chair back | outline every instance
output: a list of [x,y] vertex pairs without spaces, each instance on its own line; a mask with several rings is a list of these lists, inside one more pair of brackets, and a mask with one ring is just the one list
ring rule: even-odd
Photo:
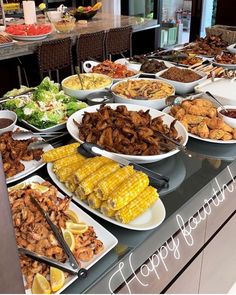
[[104,60],[105,58],[105,31],[101,31],[99,32],[83,34],[82,34],[77,38],[76,45],[76,57],[77,65],[79,65],[84,61],[89,60],[87,59],[92,58],[100,60]]
[[58,83],[59,81],[59,70],[67,67],[71,67],[71,72],[73,75],[73,69],[72,46],[72,39],[69,37],[61,39],[47,41],[42,43],[38,48],[36,53],[39,67],[40,74],[40,78],[42,79],[44,73],[48,73],[51,78],[51,73],[52,71],[56,71]]
[[127,52],[129,51],[129,55],[132,56],[132,29],[131,25],[126,27],[118,28],[111,29],[107,32],[105,42],[106,54],[106,58],[111,57],[111,55],[115,55]]

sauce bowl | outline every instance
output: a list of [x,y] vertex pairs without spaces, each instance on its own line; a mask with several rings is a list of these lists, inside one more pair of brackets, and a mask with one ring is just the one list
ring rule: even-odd
[[[6,132],[14,131],[13,130],[14,128],[17,120],[17,116],[15,112],[7,110],[1,110],[0,113],[0,135]],[[12,123],[11,123],[5,127],[3,127],[1,123],[4,120],[2,119],[7,119],[12,121]]]
[[229,112],[225,112],[222,107],[218,107],[217,110],[217,111],[219,115],[224,121],[227,124],[233,128],[236,128],[236,106],[228,105],[224,105],[224,108]]

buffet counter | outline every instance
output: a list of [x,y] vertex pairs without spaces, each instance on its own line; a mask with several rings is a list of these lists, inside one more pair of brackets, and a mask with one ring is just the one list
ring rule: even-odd
[[[236,156],[235,144],[214,144],[189,138],[187,148],[191,153],[192,157],[180,152],[174,156],[159,162],[144,165],[148,168],[170,177],[169,188],[159,192],[166,209],[166,217],[163,223],[155,229],[148,231],[133,231],[112,224],[88,212],[94,218],[118,238],[118,245],[88,271],[87,279],[78,279],[63,292],[68,293],[130,293],[155,293],[166,292],[173,282],[196,257],[199,251],[205,247],[228,218],[232,217],[236,210],[235,188],[236,164],[234,160]],[[216,281],[212,282],[217,288],[221,287],[221,292],[225,293],[230,286],[234,273],[230,273],[230,279],[226,281],[226,285]],[[201,267],[197,267],[195,281],[188,286],[194,288]],[[37,173],[45,178],[47,174],[45,167]],[[229,264],[225,262],[226,266],[230,269]],[[189,292],[194,289],[187,289]],[[226,275],[230,272],[226,270]]]
[[[44,39],[44,41],[63,38],[70,36],[75,43],[76,36],[83,33],[90,33],[97,32],[103,30],[107,31],[112,28],[116,28],[128,26],[133,26],[133,33],[145,30],[156,28],[160,26],[155,19],[148,19],[137,17],[107,14],[103,13],[98,13],[93,19],[88,21],[87,24],[77,24],[75,29],[69,34],[59,34],[54,31],[48,38]],[[2,60],[31,54],[35,52],[36,48],[42,41],[16,41],[12,46],[8,47],[0,47],[0,60]],[[42,19],[39,19],[39,24]]]

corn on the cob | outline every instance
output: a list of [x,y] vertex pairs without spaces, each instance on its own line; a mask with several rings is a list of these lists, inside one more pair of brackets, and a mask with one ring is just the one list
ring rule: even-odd
[[116,211],[110,208],[107,203],[106,201],[103,201],[100,207],[101,212],[108,217],[112,217],[114,216]]
[[55,170],[55,175],[56,173],[58,179],[62,182],[65,182],[70,175],[71,175],[80,168],[83,164],[85,160],[83,159],[79,161],[74,163],[72,166],[72,164],[67,166],[63,167],[60,169],[56,171]]
[[148,176],[142,172],[138,171],[133,174],[124,180],[116,190],[112,192],[107,201],[108,205],[114,210],[118,210],[120,209],[126,205],[132,200],[136,197],[148,186],[149,182]]
[[67,179],[65,183],[65,185],[69,190],[71,192],[75,192],[76,189],[78,185],[76,184],[74,178],[74,174],[73,174],[71,175],[70,175]]
[[119,169],[114,172],[100,181],[101,182],[98,182],[94,190],[98,198],[105,201],[112,192],[118,186],[129,176],[135,172],[133,168],[133,166],[126,166],[124,167]]
[[78,143],[75,143],[71,144],[56,148],[48,151],[43,154],[42,157],[43,161],[47,163],[49,162],[53,162],[57,160],[74,154],[77,153],[77,149],[80,144]]
[[98,157],[86,159],[84,163],[75,173],[75,183],[79,183],[85,178],[94,172],[100,167],[106,163],[113,162],[113,161],[109,159],[104,157],[98,156]]
[[88,197],[87,200],[90,207],[94,209],[99,209],[101,205],[102,201],[96,197],[95,193],[91,193]]
[[85,157],[81,155],[78,153],[73,155],[72,155],[58,160],[53,163],[53,171],[55,171],[59,170],[63,167],[71,165],[73,165],[78,162],[82,162],[80,161],[85,160]]
[[94,188],[98,182],[111,173],[112,173],[116,170],[119,169],[119,164],[114,162],[113,163],[109,163],[105,164],[100,167],[92,174],[91,174],[83,180],[81,182],[78,187],[76,191],[76,193],[79,197],[84,199],[85,196],[88,195],[93,192]]
[[115,213],[115,218],[120,222],[127,224],[145,211],[157,200],[159,196],[155,188],[149,186],[143,191],[135,198],[124,207],[119,210]]

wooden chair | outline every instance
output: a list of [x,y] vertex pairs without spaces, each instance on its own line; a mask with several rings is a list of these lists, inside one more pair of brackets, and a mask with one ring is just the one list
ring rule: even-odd
[[99,32],[83,34],[82,34],[77,38],[76,43],[76,61],[78,66],[82,66],[83,62],[91,58],[94,59],[103,61],[105,58],[105,31],[101,31]]
[[72,75],[74,73],[73,69],[72,46],[72,40],[70,37],[57,40],[52,40],[44,42],[38,47],[36,52],[39,69],[41,81],[45,73],[47,73],[51,79],[52,72],[56,72],[57,83],[60,81],[59,76],[59,70],[70,67]]
[[132,28],[133,27],[129,26],[128,27],[118,28],[111,29],[107,32],[105,42],[106,54],[106,58],[112,59],[111,58],[111,56],[114,55],[122,54],[126,52],[130,52],[129,53],[130,58],[132,55]]

